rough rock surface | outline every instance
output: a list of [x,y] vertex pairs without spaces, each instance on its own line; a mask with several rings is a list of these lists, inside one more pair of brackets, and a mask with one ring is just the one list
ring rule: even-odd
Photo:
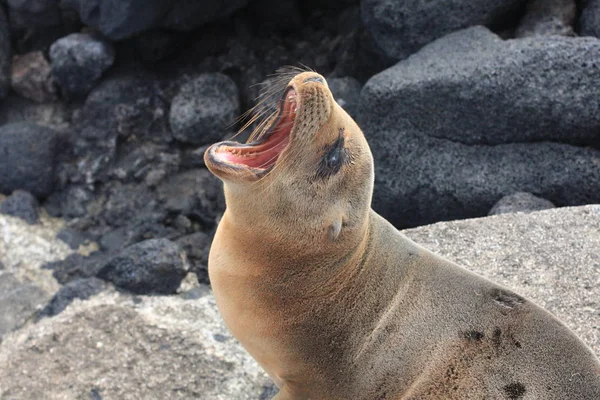
[[107,263],[98,274],[98,276],[113,283],[118,287],[140,294],[174,294],[179,287],[181,282],[188,272],[188,268],[185,252],[176,244],[167,239],[151,239],[130,246],[111,259]]
[[488,26],[500,23],[508,15],[518,10],[527,1],[521,0],[414,0],[407,1],[385,0],[365,0],[360,3],[364,23],[377,45],[386,55],[395,59],[403,59],[418,50],[424,45],[451,32],[474,25],[484,25]]
[[211,143],[220,140],[227,131],[231,131],[236,118],[240,110],[238,89],[234,81],[224,74],[216,73],[201,75],[183,84],[179,91],[172,101],[170,115],[170,123],[174,137],[184,142],[199,145]]
[[600,248],[600,204],[580,207],[560,208],[526,214],[507,214],[484,218],[460,221],[444,222],[403,231],[411,239],[431,250],[495,282],[507,287],[528,298],[554,314],[579,336],[600,357],[600,298],[597,291],[600,286],[600,260],[597,253]]
[[[541,141],[565,141],[573,143],[593,143],[600,127],[599,92],[593,88],[600,77],[600,69],[593,55],[600,51],[600,41],[589,38],[550,37],[503,41],[484,28],[472,28],[446,36],[427,46],[420,52],[370,79],[361,92],[361,109],[358,122],[365,133],[373,151],[376,168],[375,208],[400,228],[436,221],[486,215],[496,201],[503,196],[520,191],[536,193],[560,206],[600,202],[600,152],[594,149]],[[536,65],[525,70],[518,65]]]
[[26,190],[38,197],[44,197],[51,193],[54,188],[54,178],[57,141],[55,132],[48,128],[29,123],[17,123],[0,126],[0,193],[8,194],[18,189]]
[[516,33],[516,37],[523,37],[541,35],[553,35],[574,36],[575,34],[573,27],[577,13],[577,8],[575,0],[531,0],[527,6],[527,11],[520,23]]
[[43,317],[51,317],[59,314],[66,309],[66,307],[76,299],[86,300],[99,293],[109,285],[97,278],[90,278],[80,279],[70,282],[62,287],[52,298],[45,307],[41,310],[37,316],[38,320]]
[[84,96],[94,87],[96,82],[108,68],[112,67],[115,57],[115,53],[111,43],[96,35],[83,33],[73,33],[56,41],[50,48],[50,58],[52,66],[52,71],[60,86],[63,94],[68,98],[76,98]]
[[10,83],[11,50],[7,19],[2,8],[0,8],[0,102],[7,94],[9,89]]
[[587,0],[583,9],[580,16],[579,22],[580,28],[580,32],[579,32],[581,36],[593,36],[600,39],[600,0]]
[[219,315],[211,294],[205,294],[197,300],[187,300],[177,297],[127,297],[115,294],[104,294],[84,302],[77,300],[56,318],[45,318],[37,324],[5,338],[0,347],[0,398],[27,400],[47,398],[58,399],[183,399],[234,400],[259,399],[271,386],[264,373],[227,331]]
[[203,24],[228,15],[246,4],[248,0],[235,0],[200,2],[181,0],[172,1],[163,0],[70,0],[70,7],[75,9],[85,24],[96,28],[112,40],[120,40],[150,29],[163,26],[174,29],[183,30],[191,30]]
[[35,101],[40,103],[57,100],[54,76],[53,78],[51,67],[41,51],[37,51],[21,55],[14,55],[12,63],[12,70],[11,83],[13,90],[21,96]]
[[36,198],[31,193],[21,190],[17,190],[3,201],[0,201],[0,213],[2,214],[9,215],[20,218],[30,224],[34,224],[38,221],[39,215],[39,204]]
[[4,272],[0,272],[0,342],[5,334],[19,328],[35,315],[38,310],[48,301],[49,295],[35,285],[21,282],[10,273]]
[[9,95],[3,102],[0,108],[0,126],[3,125],[22,122],[35,123],[35,124],[51,128],[57,131],[63,131],[69,127],[70,112],[69,107],[63,103],[56,102],[40,104],[16,95]]
[[493,206],[488,215],[494,215],[510,213],[539,211],[548,209],[555,208],[553,203],[545,199],[536,196],[530,193],[522,192],[518,192],[513,194],[506,196],[501,199]]

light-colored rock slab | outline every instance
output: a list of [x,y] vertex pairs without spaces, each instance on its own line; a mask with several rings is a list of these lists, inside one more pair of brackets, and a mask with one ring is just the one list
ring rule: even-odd
[[532,300],[558,317],[600,356],[600,205],[553,209],[527,214],[505,214],[484,218],[440,223],[403,231],[411,239],[433,251],[495,282],[505,286]]

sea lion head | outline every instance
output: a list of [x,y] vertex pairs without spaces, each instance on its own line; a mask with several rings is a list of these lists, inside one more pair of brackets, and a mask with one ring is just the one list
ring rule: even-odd
[[338,240],[347,232],[364,228],[366,216],[370,207],[373,184],[373,163],[371,153],[362,131],[354,121],[335,101],[324,77],[314,72],[300,72],[284,80],[274,113],[268,116],[245,144],[229,141],[213,144],[205,153],[205,162],[210,171],[224,182],[227,210],[235,221],[252,227],[262,235],[268,232],[278,236],[287,236],[284,240],[288,242],[292,239],[299,245],[317,246]]

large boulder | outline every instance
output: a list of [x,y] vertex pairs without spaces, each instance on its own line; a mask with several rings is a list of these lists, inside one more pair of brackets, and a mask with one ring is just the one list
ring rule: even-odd
[[55,132],[51,129],[30,123],[16,123],[0,126],[0,193],[9,194],[18,189],[22,189],[30,192],[38,197],[44,197],[50,194],[54,187],[55,162],[57,147],[57,140]]
[[389,57],[399,60],[407,57],[418,50],[424,45],[451,32],[475,25],[496,25],[500,23],[526,3],[526,0],[412,0],[405,1],[389,0],[362,0],[361,7],[364,23],[380,50]]
[[213,296],[206,289],[199,299],[188,300],[178,297],[131,297],[114,294],[102,294],[84,302],[77,300],[56,318],[45,318],[37,324],[5,338],[0,347],[0,397],[27,400],[47,398],[84,399],[189,399],[228,400],[267,399],[262,394],[270,391],[272,384],[257,364],[241,347],[226,329],[217,310]]
[[526,214],[505,214],[485,218],[439,223],[403,231],[411,239],[431,250],[465,267],[530,299],[555,315],[580,337],[600,357],[600,298],[597,293],[600,283],[600,261],[598,257],[600,246],[600,204],[580,207],[558,208]]
[[10,85],[11,48],[11,45],[8,28],[8,21],[1,6],[0,9],[0,101],[7,95]]
[[548,37],[503,41],[486,29],[478,27],[451,34],[427,46],[414,56],[375,76],[366,84],[362,92],[359,122],[372,148],[376,166],[376,183],[374,207],[398,226],[412,226],[442,220],[486,215],[495,202],[505,195],[521,191],[536,193],[558,205],[577,205],[600,201],[600,151],[571,145],[594,143],[600,126],[599,93],[596,88],[600,75],[595,59],[600,49],[600,41],[589,38]]

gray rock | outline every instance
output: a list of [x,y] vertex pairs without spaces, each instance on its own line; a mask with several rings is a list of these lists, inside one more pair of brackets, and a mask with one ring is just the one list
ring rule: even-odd
[[20,95],[24,97],[40,103],[58,100],[57,99],[54,76],[52,74],[51,67],[41,51],[37,51],[21,55],[14,55],[12,63],[12,71],[11,82],[13,90]]
[[157,193],[158,197],[166,211],[173,213],[178,213],[193,217],[193,219],[199,220],[209,226],[213,225],[216,218],[224,211],[225,205],[224,198],[222,192],[222,183],[217,179],[207,169],[196,169],[183,172],[173,176],[161,183],[157,188]]
[[38,222],[39,214],[39,204],[36,198],[29,192],[21,190],[16,190],[5,200],[0,203],[0,213],[7,215],[18,217],[30,224],[34,224]]
[[11,274],[6,272],[0,272],[0,341],[5,334],[21,327],[38,312],[38,310],[44,303],[48,301],[48,295],[42,290],[36,286],[31,284],[21,282]]
[[573,28],[577,12],[577,8],[575,0],[531,0],[528,4],[526,13],[519,25],[515,34],[518,37],[553,35],[572,36],[576,35]]
[[364,24],[378,46],[387,56],[399,60],[407,57],[418,50],[424,45],[451,32],[474,25],[493,25],[503,21],[508,16],[518,10],[521,5],[525,4],[525,0],[413,0],[407,1],[385,0],[365,0],[361,2],[361,7]]
[[580,32],[579,32],[581,36],[593,36],[600,39],[600,0],[587,0],[583,9],[580,16],[579,22],[580,28]]
[[218,73],[203,74],[183,84],[177,94],[173,99],[170,112],[170,124],[174,137],[183,142],[199,145],[206,144],[220,140],[227,131],[231,131],[236,118],[239,114],[240,110],[238,89],[234,81],[226,75]]
[[52,67],[52,71],[58,82],[64,95],[68,98],[76,98],[85,96],[95,85],[105,71],[113,65],[115,54],[112,44],[96,35],[83,33],[73,33],[56,41],[50,48],[50,56]]
[[22,400],[36,400],[49,398],[82,399],[135,399],[159,400],[166,399],[235,400],[259,399],[270,383],[266,375],[228,332],[219,315],[212,294],[192,301],[173,296],[139,296],[132,299],[123,295],[103,293],[84,301],[76,300],[59,315],[53,318],[46,318],[22,331],[7,336],[0,346],[0,398],[12,398]]
[[10,85],[11,48],[11,45],[7,19],[2,8],[0,6],[0,101],[7,95]]
[[52,271],[52,275],[59,284],[66,285],[72,281],[83,280],[96,276],[103,269],[109,258],[104,254],[98,252],[91,254],[89,258],[77,253],[70,254],[63,259],[46,263],[42,265],[42,269]]
[[526,214],[507,214],[478,219],[444,222],[405,231],[403,233],[425,247],[530,299],[555,315],[579,336],[596,354],[600,356],[600,298],[597,293],[600,282],[600,261],[598,254],[600,243],[600,204],[582,207],[560,208]]
[[16,123],[0,127],[0,193],[11,193],[17,189],[21,189],[31,192],[37,197],[45,197],[53,191],[54,180],[55,160],[57,147],[56,135],[53,130],[33,124],[25,123]]
[[[362,90],[359,122],[373,150],[376,168],[375,208],[397,226],[405,227],[445,220],[486,215],[497,200],[508,193],[523,191],[535,193],[561,206],[587,204],[600,201],[600,168],[597,161],[600,154],[597,150],[550,142],[536,142],[542,140],[560,140],[578,142],[593,142],[600,126],[598,91],[593,88],[600,77],[600,69],[594,67],[593,55],[600,51],[600,42],[594,39],[553,37],[503,42],[484,28],[473,28],[447,36],[429,45],[416,55],[373,77]],[[518,65],[539,63],[536,69],[524,69]]]
[[76,299],[86,300],[99,293],[106,288],[106,284],[101,280],[93,277],[91,278],[79,279],[68,283],[64,286],[56,293],[45,307],[41,310],[37,316],[38,320],[44,317],[52,317],[57,315],[66,309],[68,305],[72,303]]
[[556,206],[551,202],[545,199],[532,195],[534,194],[523,192],[518,192],[513,194],[506,196],[501,199],[493,206],[488,215],[496,215],[510,213],[539,211],[554,208]]
[[70,247],[71,249],[76,250],[82,245],[90,242],[90,238],[85,234],[74,229],[67,227],[62,229],[57,233],[56,238],[62,241]]
[[187,260],[183,251],[178,245],[166,239],[151,239],[130,246],[108,261],[97,276],[109,281],[122,288],[138,294],[171,294],[175,293],[188,270]]
[[333,78],[327,79],[328,85],[337,103],[350,115],[354,118],[357,116],[360,99],[360,93],[363,86],[357,80],[351,77],[342,77],[340,78]]
[[15,29],[37,29],[56,26],[62,23],[59,4],[59,0],[6,0],[8,7],[8,12],[11,24]]
[[[413,56],[371,79],[365,92],[381,97],[390,96],[380,113],[387,116],[380,125],[392,126],[399,130],[467,144],[493,144],[547,140],[571,142],[592,142],[597,138],[600,127],[600,95],[595,85],[600,81],[600,65],[597,61],[597,55],[600,51],[600,41],[589,38],[541,37],[504,41],[483,27],[475,27],[451,34],[432,43]],[[382,106],[365,103],[370,111]]]
[[164,0],[70,0],[65,6],[75,9],[78,13],[83,23],[98,29],[111,40],[121,40],[150,29],[162,27],[181,30],[192,30],[204,24],[226,16],[245,5],[248,0],[236,0],[200,2],[196,1],[178,0],[174,1]]

